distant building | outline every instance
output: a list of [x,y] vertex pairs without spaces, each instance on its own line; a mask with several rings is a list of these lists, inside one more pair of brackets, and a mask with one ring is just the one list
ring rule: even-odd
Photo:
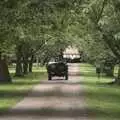
[[64,53],[63,57],[69,59],[73,59],[71,60],[75,59],[79,59],[80,58],[80,54],[78,49],[74,47],[69,46],[64,52]]

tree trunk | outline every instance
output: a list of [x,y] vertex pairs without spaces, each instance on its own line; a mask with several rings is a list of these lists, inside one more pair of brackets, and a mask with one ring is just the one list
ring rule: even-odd
[[61,60],[62,62],[63,58],[63,50],[61,48],[60,51],[59,60]]
[[16,64],[16,71],[15,76],[19,77],[23,76],[22,62],[22,55],[21,50],[21,46],[19,46],[17,47],[16,56],[17,57]]
[[110,67],[105,73],[106,73],[106,76],[113,77],[114,75],[114,66]]
[[30,60],[29,63],[29,72],[32,73],[33,64],[34,56],[35,55],[32,55]]
[[20,60],[17,60],[16,67],[16,71],[15,76],[19,77],[23,76],[23,73],[22,64]]
[[119,81],[120,79],[120,63],[119,65],[118,76]]
[[23,57],[23,72],[24,74],[28,74],[28,57],[24,56],[26,57]]
[[7,62],[6,64],[6,60],[1,58],[1,52],[0,54],[0,83],[7,83],[12,82],[9,72]]
[[119,63],[118,75],[115,82],[118,84],[120,84],[120,65]]

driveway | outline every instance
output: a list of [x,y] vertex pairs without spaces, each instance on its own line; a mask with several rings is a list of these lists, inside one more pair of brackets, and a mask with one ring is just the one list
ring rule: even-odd
[[51,81],[46,80],[42,80],[39,85],[35,86],[29,94],[19,103],[10,110],[7,114],[2,117],[0,117],[0,120],[88,120],[88,115],[87,113],[85,100],[84,93],[84,88],[81,80],[84,79],[80,76],[79,65],[80,64],[69,64],[69,80],[67,81],[60,78],[55,78]]

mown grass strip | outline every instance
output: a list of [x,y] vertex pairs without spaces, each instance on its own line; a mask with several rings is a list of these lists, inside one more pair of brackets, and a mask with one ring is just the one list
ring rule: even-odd
[[93,119],[98,120],[120,120],[120,86],[114,85],[108,85],[107,83],[112,81],[113,78],[110,78],[103,76],[99,79],[97,77],[95,71],[95,67],[91,66],[93,65],[85,64],[81,64],[80,68],[81,74],[82,75],[84,76],[84,80],[86,91],[86,97],[88,105],[89,112]]
[[[33,86],[40,83],[40,80],[45,79],[46,79],[47,74],[46,73],[46,69],[44,68],[40,68],[38,69],[34,68],[33,71],[33,73],[27,75],[21,78],[13,77],[12,80],[13,78],[13,82],[10,84],[0,84],[0,113],[4,113],[5,112],[12,107],[18,102],[22,99],[27,95],[29,90],[31,90]],[[12,67],[12,70],[10,70],[12,77],[14,74],[14,70]]]

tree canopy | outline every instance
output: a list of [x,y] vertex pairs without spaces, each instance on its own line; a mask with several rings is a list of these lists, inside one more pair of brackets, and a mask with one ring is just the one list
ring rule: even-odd
[[[115,60],[115,64],[120,62],[120,20],[120,0],[68,0],[70,1],[62,0],[16,0],[2,0],[0,3],[0,51],[3,55],[14,56],[16,57],[16,75],[27,74],[28,66],[32,66],[32,62],[34,61],[35,56],[40,56],[41,59],[45,60],[49,60],[49,58],[61,55],[67,46],[71,45],[75,45],[81,51],[86,55],[87,59],[92,62],[98,61],[105,61],[109,59]],[[22,63],[24,67],[22,69]],[[31,72],[31,67],[29,69]]]

